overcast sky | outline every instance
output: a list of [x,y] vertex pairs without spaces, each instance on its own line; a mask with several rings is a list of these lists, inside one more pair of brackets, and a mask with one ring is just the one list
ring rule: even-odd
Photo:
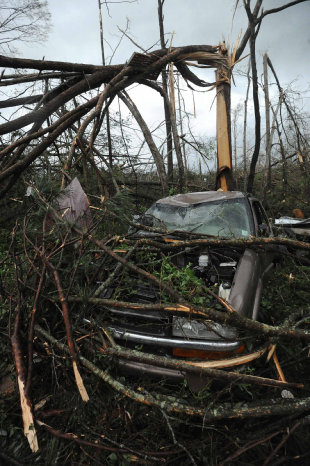
[[[52,17],[52,29],[47,43],[29,47],[23,47],[22,52],[24,57],[68,61],[101,64],[101,57],[99,35],[98,0],[49,0],[49,6]],[[303,90],[309,87],[310,65],[310,0],[282,12],[265,17],[257,40],[257,59],[260,66],[263,53],[267,51],[283,86],[293,81],[295,88]],[[238,35],[246,30],[247,18],[241,0],[232,22],[235,0],[166,0],[164,5],[165,29],[168,39],[174,31],[173,46],[182,45],[203,44],[216,45],[224,38],[232,44],[236,42]],[[106,56],[108,60],[119,41],[121,34],[117,27],[125,30],[128,18],[129,22],[128,34],[146,50],[158,41],[157,0],[139,0],[135,2],[110,0],[108,12],[106,5],[102,5]],[[158,96],[139,86],[132,93],[146,120],[154,127],[162,117],[162,105]],[[209,136],[215,134],[214,114],[209,112],[214,95],[197,93],[195,97],[197,113],[196,126],[198,133]],[[124,63],[138,48],[125,37],[112,57],[112,63]],[[232,89],[232,106],[244,100],[245,81],[237,78],[237,87]],[[284,4],[287,0],[263,0],[265,10]],[[193,110],[192,97],[189,92],[186,101],[189,111]],[[245,68],[246,60],[236,69]],[[213,74],[209,75],[205,78],[213,81]],[[309,108],[307,97],[304,105]]]
[[[97,0],[49,0],[49,6],[52,17],[52,30],[47,43],[33,47],[23,49],[23,55],[35,58],[44,56],[48,59],[94,63],[100,64],[101,57],[100,53]],[[165,29],[166,34],[175,32],[173,45],[206,44],[216,45],[224,37],[232,43],[236,41],[238,34],[246,29],[247,20],[241,0],[233,22],[234,0],[166,0],[164,5]],[[257,48],[259,53],[268,52],[282,80],[287,82],[298,77],[309,78],[310,40],[310,2],[308,1],[265,18],[259,34]],[[157,0],[140,0],[133,3],[110,0],[108,12],[103,4],[104,37],[114,50],[119,40],[120,34],[118,27],[125,29],[128,17],[129,21],[129,32],[137,43],[146,48],[152,46],[158,39]],[[120,63],[126,60],[137,48],[125,38],[113,57],[113,63]],[[263,5],[268,9],[283,4],[286,0],[264,0]],[[106,44],[106,54],[111,56],[111,48]]]
[[[43,54],[48,59],[96,63],[100,63],[100,51],[98,21],[98,7],[97,0],[49,0],[49,6],[52,17],[53,28],[47,43],[24,51],[29,56],[38,58]],[[239,33],[246,30],[247,20],[241,0],[232,25],[235,0],[166,0],[164,5],[165,29],[166,34],[175,32],[173,45],[206,44],[217,44],[224,37],[234,43]],[[282,12],[266,17],[259,34],[257,47],[260,52],[267,51],[279,72],[286,82],[298,76],[308,77],[309,73],[310,25],[310,2],[308,1]],[[117,27],[124,29],[128,18],[130,22],[129,31],[135,41],[146,49],[154,44],[158,39],[157,0],[140,0],[133,3],[110,0],[108,12],[103,4],[104,36],[113,49],[118,42],[120,34]],[[128,39],[124,39],[113,59],[114,63],[124,62],[136,48]],[[264,0],[263,5],[268,9],[283,4],[286,0]],[[106,55],[111,54],[107,45]]]

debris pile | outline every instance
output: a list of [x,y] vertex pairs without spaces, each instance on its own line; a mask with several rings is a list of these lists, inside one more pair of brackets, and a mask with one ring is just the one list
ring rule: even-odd
[[[1,323],[3,346],[7,352],[3,362],[4,375],[1,385],[2,405],[13,403],[2,423],[4,436],[0,437],[0,444],[5,445],[6,436],[12,436],[12,447],[4,451],[18,459],[19,433],[7,431],[8,421],[21,410],[25,434],[32,452],[28,458],[41,458],[51,446],[52,438],[56,438],[64,452],[59,454],[63,463],[71,453],[74,459],[95,457],[109,461],[136,461],[140,464],[150,464],[184,458],[194,464],[199,455],[208,455],[200,440],[205,436],[219,444],[225,429],[231,429],[231,439],[237,438],[239,421],[252,426],[246,437],[236,443],[232,440],[225,450],[216,452],[222,464],[240,455],[251,455],[256,446],[270,442],[263,447],[271,454],[276,450],[268,450],[268,445],[287,444],[290,451],[286,427],[291,426],[290,434],[299,432],[306,421],[306,413],[310,410],[309,383],[306,372],[307,352],[310,338],[308,314],[300,306],[307,278],[303,267],[292,261],[277,272],[280,289],[268,288],[262,303],[262,310],[269,313],[269,320],[263,323],[239,317],[227,302],[217,296],[216,287],[209,287],[186,268],[179,270],[173,265],[173,257],[185,248],[193,247],[199,240],[211,245],[213,239],[197,239],[193,234],[176,241],[167,241],[167,235],[157,232],[156,237],[136,237],[132,234],[112,235],[104,233],[104,224],[113,220],[113,204],[102,204],[91,214],[77,179],[56,201],[47,200],[34,186],[32,207],[23,221],[14,227],[7,257],[3,262],[7,272],[3,282]],[[196,318],[209,322],[222,322],[238,329],[245,347],[245,353],[216,360],[168,356],[164,350],[152,353],[139,344],[129,345],[114,337],[111,328],[114,319],[109,309],[120,310],[126,307],[135,311],[135,315],[159,311],[164,315],[181,315],[189,321]],[[125,376],[119,361],[131,361],[179,372],[183,376],[178,381],[141,374]],[[152,303],[138,302],[134,282],[160,290],[160,300]],[[16,393],[7,386],[8,376],[14,373],[8,354],[8,334],[11,340],[20,404],[18,408]],[[271,242],[253,238],[244,244],[237,240],[222,240],[223,246],[233,242],[241,247],[263,247]],[[291,311],[291,301],[281,306],[279,296],[299,293],[295,311]],[[274,241],[308,250],[309,244],[274,237]],[[189,429],[198,429],[197,437],[190,448],[185,444]],[[285,280],[284,267],[290,267],[292,277]],[[120,222],[129,224],[128,212],[124,213]],[[77,445],[70,453],[66,445]],[[20,428],[20,421],[15,419],[15,426]]]

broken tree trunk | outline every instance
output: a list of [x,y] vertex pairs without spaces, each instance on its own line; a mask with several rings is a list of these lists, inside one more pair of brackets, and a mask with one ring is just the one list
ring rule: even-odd
[[220,63],[216,71],[217,108],[217,115],[216,119],[217,125],[217,159],[218,165],[217,184],[217,188],[221,188],[224,192],[232,189],[232,164],[231,141],[230,89],[231,91],[230,78],[230,66],[228,52],[224,44],[220,44],[219,54],[227,58]]
[[34,424],[34,420],[31,400],[28,395],[26,388],[26,371],[22,346],[19,335],[20,319],[20,304],[19,302],[15,320],[14,328],[14,332],[11,338],[12,351],[16,370],[22,415],[24,431],[24,434],[28,441],[30,447],[33,452],[37,452],[39,448],[36,430]]
[[[157,407],[171,413],[203,417],[204,421],[215,421],[225,419],[232,419],[255,418],[273,416],[282,416],[293,413],[300,413],[308,411],[310,406],[310,398],[303,398],[283,403],[283,399],[269,400],[266,404],[256,403],[246,403],[242,406],[220,405],[212,406],[212,405],[202,408],[173,401],[168,397],[164,395],[156,395],[156,397],[144,389],[142,393],[133,390],[116,379],[111,376],[107,370],[102,370],[95,365],[80,354],[78,356],[82,364],[90,370],[94,374],[103,380],[114,389],[125,396],[150,407]],[[68,352],[67,347],[58,341],[41,327],[36,325],[36,332],[43,338],[49,341],[53,346],[62,351]]]

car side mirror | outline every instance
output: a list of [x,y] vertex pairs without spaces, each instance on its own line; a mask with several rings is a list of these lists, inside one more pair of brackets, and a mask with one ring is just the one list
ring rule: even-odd
[[154,218],[153,216],[148,214],[144,214],[144,215],[140,217],[140,223],[145,226],[152,227],[154,224]]
[[134,215],[132,219],[133,222],[136,223],[141,223],[141,215],[137,215],[139,214],[135,215]]
[[[132,219],[134,223],[138,225],[140,224],[145,226],[152,227],[154,223],[154,219],[151,215],[147,214],[142,214],[144,215],[134,215]],[[128,230],[128,234],[133,234],[137,232],[138,231],[138,227],[133,225],[131,225]]]

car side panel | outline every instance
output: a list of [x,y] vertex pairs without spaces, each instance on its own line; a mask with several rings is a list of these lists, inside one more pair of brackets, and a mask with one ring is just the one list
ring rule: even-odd
[[245,249],[244,253],[239,261],[237,269],[235,274],[229,299],[229,302],[236,312],[242,316],[251,318],[253,314],[253,310],[257,291],[262,273],[262,258],[260,254],[250,249]]

